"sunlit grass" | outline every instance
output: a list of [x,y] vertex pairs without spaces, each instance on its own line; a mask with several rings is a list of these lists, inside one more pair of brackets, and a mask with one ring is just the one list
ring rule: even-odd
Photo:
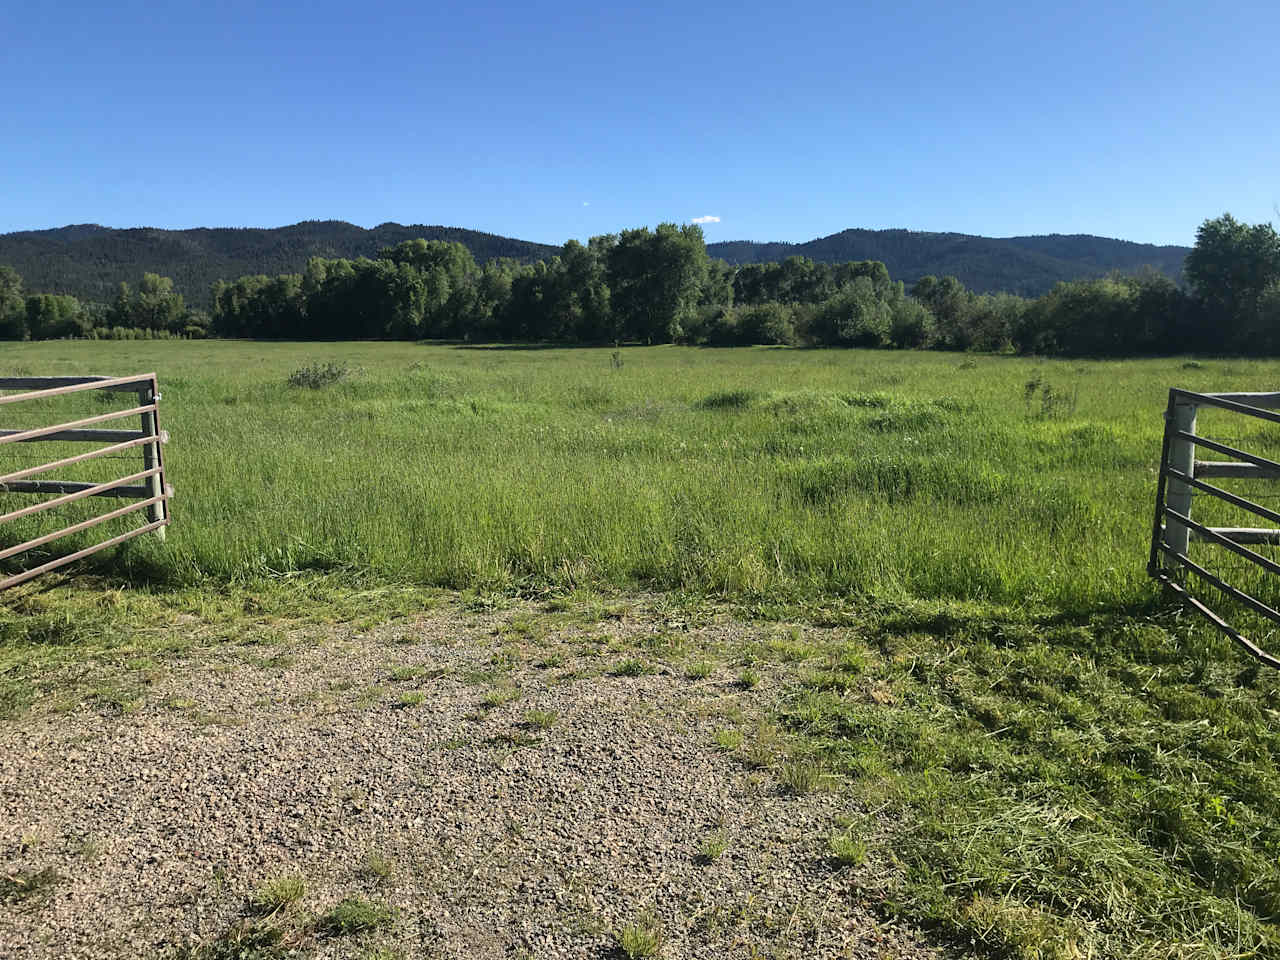
[[[1155,595],[1143,572],[1163,405],[1168,386],[1257,390],[1275,382],[1276,362],[1210,361],[1188,372],[1179,360],[1080,362],[861,351],[630,349],[623,369],[612,367],[608,350],[490,350],[404,344],[311,344],[54,342],[7,345],[0,370],[9,373],[159,372],[163,392],[162,425],[174,437],[165,454],[177,495],[168,543],[138,542],[97,564],[174,581],[231,580],[303,569],[354,568],[388,579],[455,587],[644,586],[763,598],[865,595],[981,599],[1082,610],[1143,605]],[[1048,415],[1024,401],[1025,383],[1038,376],[1077,397],[1073,411]],[[288,387],[289,373],[313,363],[346,363],[349,377],[315,391]],[[4,465],[62,453],[53,444],[0,447]],[[2,410],[15,427],[55,412],[86,414],[66,399],[44,411]],[[115,462],[74,467],[60,475],[97,480],[128,466]]]
[[1280,882],[1274,854],[1280,843],[1275,717],[1279,699],[1275,674],[1248,668],[1244,657],[1206,626],[1169,631],[1171,618],[1094,617],[1086,624],[1030,618],[984,605],[907,603],[864,615],[860,625],[875,645],[829,652],[829,666],[806,677],[783,710],[784,729],[814,751],[864,817],[830,842],[833,859],[842,864],[877,863],[890,910],[942,927],[989,957],[1280,957]]

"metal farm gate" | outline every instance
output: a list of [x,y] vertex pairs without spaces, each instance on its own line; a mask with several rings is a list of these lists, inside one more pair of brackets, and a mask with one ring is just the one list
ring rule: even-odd
[[[1280,512],[1206,481],[1210,479],[1280,479],[1280,462],[1196,433],[1199,410],[1211,407],[1272,424],[1280,424],[1280,393],[1227,393],[1203,394],[1172,388],[1167,409],[1148,571],[1260,662],[1280,670],[1280,659],[1258,646],[1211,607],[1188,583],[1187,573],[1270,622],[1280,626],[1280,611],[1190,557],[1192,542],[1204,542],[1222,548],[1268,574],[1280,575],[1280,564],[1249,546],[1280,544],[1280,528],[1215,526],[1192,517],[1194,497],[1201,494],[1280,526]],[[1230,459],[1196,459],[1199,447]]]
[[[162,446],[169,438],[158,427],[159,392],[155,373],[126,377],[0,377],[0,390],[24,391],[0,396],[0,412],[10,405],[91,391],[137,394],[136,406],[40,427],[0,430],[0,443],[71,442],[104,443],[108,445],[0,475],[0,502],[8,501],[13,494],[53,496],[0,514],[0,534],[6,524],[91,497],[132,499],[136,502],[0,549],[1,562],[56,540],[78,533],[109,521],[145,510],[145,523],[103,541],[7,576],[0,570],[0,590],[14,586],[106,548],[154,530],[161,539],[170,520],[168,502],[173,490],[165,482]],[[102,457],[116,458],[128,451],[138,452],[140,469],[110,480],[97,482],[30,479],[40,475]],[[98,424],[139,416],[141,429],[103,429]]]

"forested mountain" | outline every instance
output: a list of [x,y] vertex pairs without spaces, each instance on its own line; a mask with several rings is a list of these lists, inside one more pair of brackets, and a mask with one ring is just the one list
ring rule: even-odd
[[500,256],[530,262],[555,255],[560,248],[458,228],[387,223],[368,229],[341,221],[308,221],[280,228],[116,229],[93,225],[75,225],[54,229],[0,234],[0,265],[12,266],[24,279],[28,289],[71,294],[86,300],[111,301],[121,282],[135,284],[148,272],[171,277],[175,288],[191,305],[207,305],[211,283],[247,275],[301,273],[310,257],[342,258],[373,257],[382,248],[419,238],[463,243],[481,263]]
[[924,275],[957,276],[968,288],[980,292],[1008,292],[1035,297],[1048,291],[1056,282],[1102,276],[1113,271],[1130,273],[1149,266],[1178,281],[1189,247],[1142,244],[1088,235],[1059,235],[995,238],[961,234],[889,230],[851,229],[801,244],[734,242],[708,244],[708,254],[734,264],[780,262],[791,256],[802,256],[818,262],[839,263],[854,260],[875,260],[885,263],[892,276],[910,284]]
[[[136,284],[146,271],[168,276],[189,304],[207,306],[212,282],[245,276],[301,273],[309,257],[342,258],[372,257],[381,249],[413,238],[461,242],[481,264],[499,256],[529,262],[554,256],[560,248],[458,228],[387,223],[368,230],[343,221],[310,221],[273,229],[204,228],[172,231],[146,228],[122,229],[83,225],[0,235],[0,263],[15,268],[31,290],[71,294],[86,300],[109,301],[122,281]],[[953,275],[977,292],[1007,291],[1027,296],[1043,295],[1058,281],[1097,277],[1113,271],[1132,272],[1148,265],[1177,280],[1189,247],[1146,245],[1088,235],[994,238],[951,233],[853,229],[800,244],[736,242],[709,243],[707,254],[734,264],[777,262],[799,255],[821,263],[875,260],[885,263],[893,277],[911,283],[925,275]]]
[[[1185,261],[1186,288],[1154,269],[1060,282],[1038,298],[975,292],[954,276],[923,275],[908,288],[877,259],[828,264],[801,256],[736,266],[709,256],[699,225],[667,223],[567,242],[551,256],[527,264],[504,256],[480,263],[463,243],[416,238],[377,250],[373,258],[308,258],[303,271],[214,281],[208,309],[188,305],[169,277],[147,272],[135,286],[124,282],[109,303],[27,288],[18,272],[0,263],[0,339],[219,337],[298,340],[459,340],[472,342],[673,343],[720,346],[765,344],[922,348],[1082,356],[1120,356],[1198,352],[1280,355],[1280,236],[1270,224],[1248,225],[1227,214],[1204,222]],[[1048,237],[1033,241],[1057,250],[1073,239]],[[1092,265],[1100,265],[1105,247],[1094,251]]]

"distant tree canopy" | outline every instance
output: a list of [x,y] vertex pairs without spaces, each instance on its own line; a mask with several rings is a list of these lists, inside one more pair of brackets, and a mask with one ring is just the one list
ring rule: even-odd
[[23,296],[23,281],[17,272],[9,267],[0,265],[0,339],[26,339],[25,302]]
[[1220,319],[1223,325],[1221,332],[1224,343],[1235,349],[1261,349],[1272,352],[1280,346],[1280,311],[1280,236],[1270,224],[1246,225],[1227,214],[1205,222],[1198,230],[1196,244],[1186,259],[1185,274],[1190,284],[1209,312]]
[[111,304],[82,303],[70,296],[25,293],[21,276],[0,266],[0,337],[16,339],[86,336],[203,336],[275,339],[446,339],[585,343],[794,344],[947,349],[1085,356],[1237,351],[1280,353],[1280,238],[1270,225],[1248,226],[1226,215],[1204,223],[1186,263],[1189,292],[1156,270],[1062,283],[1036,299],[970,291],[956,277],[924,275],[907,291],[878,260],[818,263],[801,256],[738,267],[708,257],[700,227],[667,223],[567,243],[547,259],[526,263],[500,257],[479,265],[463,243],[414,237],[385,247],[372,259],[310,258],[302,274],[256,275],[212,284],[210,317],[187,307],[169,278],[145,273],[135,290],[123,283]]
[[[301,274],[308,259],[379,259],[379,250],[417,238],[464,243],[479,265],[501,257],[528,264],[558,255],[558,247],[458,228],[416,224],[385,223],[369,229],[338,221],[308,221],[271,229],[198,228],[185,230],[119,229],[83,224],[54,229],[0,234],[0,262],[15,267],[31,290],[71,294],[82,300],[110,302],[121,280],[135,285],[145,271],[170,277],[188,305],[207,310],[211,283],[243,276]],[[1087,235],[1060,235],[999,238],[919,231],[850,229],[801,244],[733,242],[707,244],[708,256],[736,266],[784,262],[793,256],[824,264],[871,261],[883,262],[894,278],[910,286],[921,277],[954,275],[976,292],[1004,291],[1030,297],[1041,296],[1057,282],[1102,276],[1114,271],[1129,273],[1148,265],[1179,281],[1187,248],[1144,244]]]

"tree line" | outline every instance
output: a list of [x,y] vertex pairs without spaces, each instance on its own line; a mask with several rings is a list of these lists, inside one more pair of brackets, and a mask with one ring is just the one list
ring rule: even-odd
[[208,314],[187,307],[182,296],[174,291],[171,278],[145,273],[136,290],[122,282],[112,303],[84,301],[67,294],[25,293],[22,278],[11,268],[0,264],[0,339],[29,340],[72,338],[114,338],[118,339],[200,337],[207,335],[209,324]]
[[124,284],[111,304],[82,303],[69,295],[23,294],[21,277],[0,266],[0,337],[23,339],[82,336],[204,336],[273,339],[435,339],[585,343],[775,344],[946,349],[1085,356],[1202,352],[1280,353],[1280,237],[1270,224],[1246,225],[1227,215],[1203,223],[1184,267],[1185,289],[1157,271],[1059,283],[1040,298],[972,292],[954,277],[923,276],[908,291],[878,260],[828,264],[794,256],[779,262],[734,267],[708,256],[699,226],[666,224],[566,243],[555,256],[529,264],[498,257],[480,265],[462,243],[414,238],[382,249],[374,259],[310,258],[303,273],[245,277],[213,283],[210,313],[189,309],[168,279],[147,273],[135,291]]

